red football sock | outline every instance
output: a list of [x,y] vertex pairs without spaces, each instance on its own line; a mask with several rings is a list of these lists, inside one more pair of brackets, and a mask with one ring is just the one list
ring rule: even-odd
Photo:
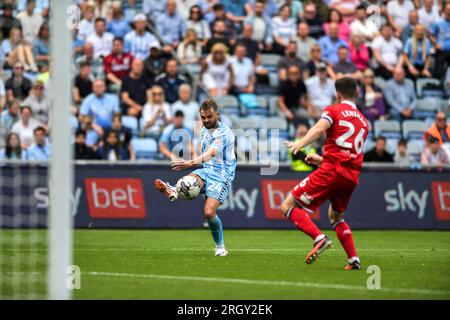
[[355,247],[350,227],[348,225],[345,221],[342,221],[335,226],[335,232],[349,259],[353,257],[357,257],[357,253]]
[[298,208],[292,208],[290,214],[289,219],[295,224],[298,229],[302,231],[309,236],[314,240],[323,233],[319,230],[319,229],[311,219],[309,215],[305,210]]

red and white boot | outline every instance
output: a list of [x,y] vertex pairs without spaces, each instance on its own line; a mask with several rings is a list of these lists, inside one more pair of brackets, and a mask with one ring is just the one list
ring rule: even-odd
[[163,182],[162,180],[158,179],[156,179],[154,183],[156,189],[160,192],[167,196],[170,201],[174,201],[177,200],[178,196],[178,194],[176,190],[176,187],[172,186],[167,182]]

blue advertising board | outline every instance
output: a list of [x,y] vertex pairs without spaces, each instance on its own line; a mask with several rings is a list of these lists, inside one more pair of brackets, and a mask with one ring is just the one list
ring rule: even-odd
[[[75,170],[75,185],[72,199],[75,228],[201,228],[203,224],[203,198],[170,202],[153,188],[153,182],[157,177],[174,183],[188,172],[174,172],[166,165],[130,164],[77,164]],[[365,170],[361,173],[360,183],[353,195],[345,217],[354,229],[450,229],[450,172],[403,171],[394,169],[381,171]],[[307,173],[295,172],[283,166],[276,175],[268,176],[261,175],[258,167],[240,166],[227,201],[219,208],[219,214],[226,228],[246,228],[291,229],[293,225],[284,219],[279,208],[285,196],[294,185],[306,177]],[[2,196],[11,197],[13,191],[24,193],[32,201],[25,202],[19,207],[10,205],[7,201],[2,201],[2,216],[12,218],[18,210],[24,215],[37,211],[41,227],[45,225],[45,215],[49,204],[45,167],[39,168],[39,179],[34,179],[34,184],[27,187],[27,167],[20,171],[24,176],[22,180],[25,186],[11,190],[3,185]],[[320,228],[329,228],[327,214],[328,202],[312,217]],[[27,219],[23,219],[21,226],[27,226]],[[8,174],[8,170],[3,167],[2,175]],[[3,226],[8,227],[7,219],[3,219]]]

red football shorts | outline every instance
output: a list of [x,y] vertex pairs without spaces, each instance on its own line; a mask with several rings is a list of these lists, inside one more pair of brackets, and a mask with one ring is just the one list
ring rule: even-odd
[[326,200],[330,200],[333,210],[340,213],[345,211],[347,207],[352,194],[357,184],[356,183],[341,176],[332,170],[326,170],[319,168],[302,181],[292,189],[291,193],[299,205],[311,213],[316,211]]

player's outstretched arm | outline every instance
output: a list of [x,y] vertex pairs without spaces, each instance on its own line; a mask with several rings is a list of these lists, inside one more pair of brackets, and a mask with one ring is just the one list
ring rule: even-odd
[[207,151],[191,160],[188,160],[180,159],[172,163],[171,168],[174,170],[183,170],[208,161],[215,157],[217,153],[217,149],[213,148],[209,148]]
[[285,142],[286,147],[295,155],[298,151],[307,146],[318,139],[329,129],[331,125],[328,120],[323,119],[319,119],[317,123],[312,127],[310,129],[307,133],[303,138],[296,142],[292,142],[288,141]]

